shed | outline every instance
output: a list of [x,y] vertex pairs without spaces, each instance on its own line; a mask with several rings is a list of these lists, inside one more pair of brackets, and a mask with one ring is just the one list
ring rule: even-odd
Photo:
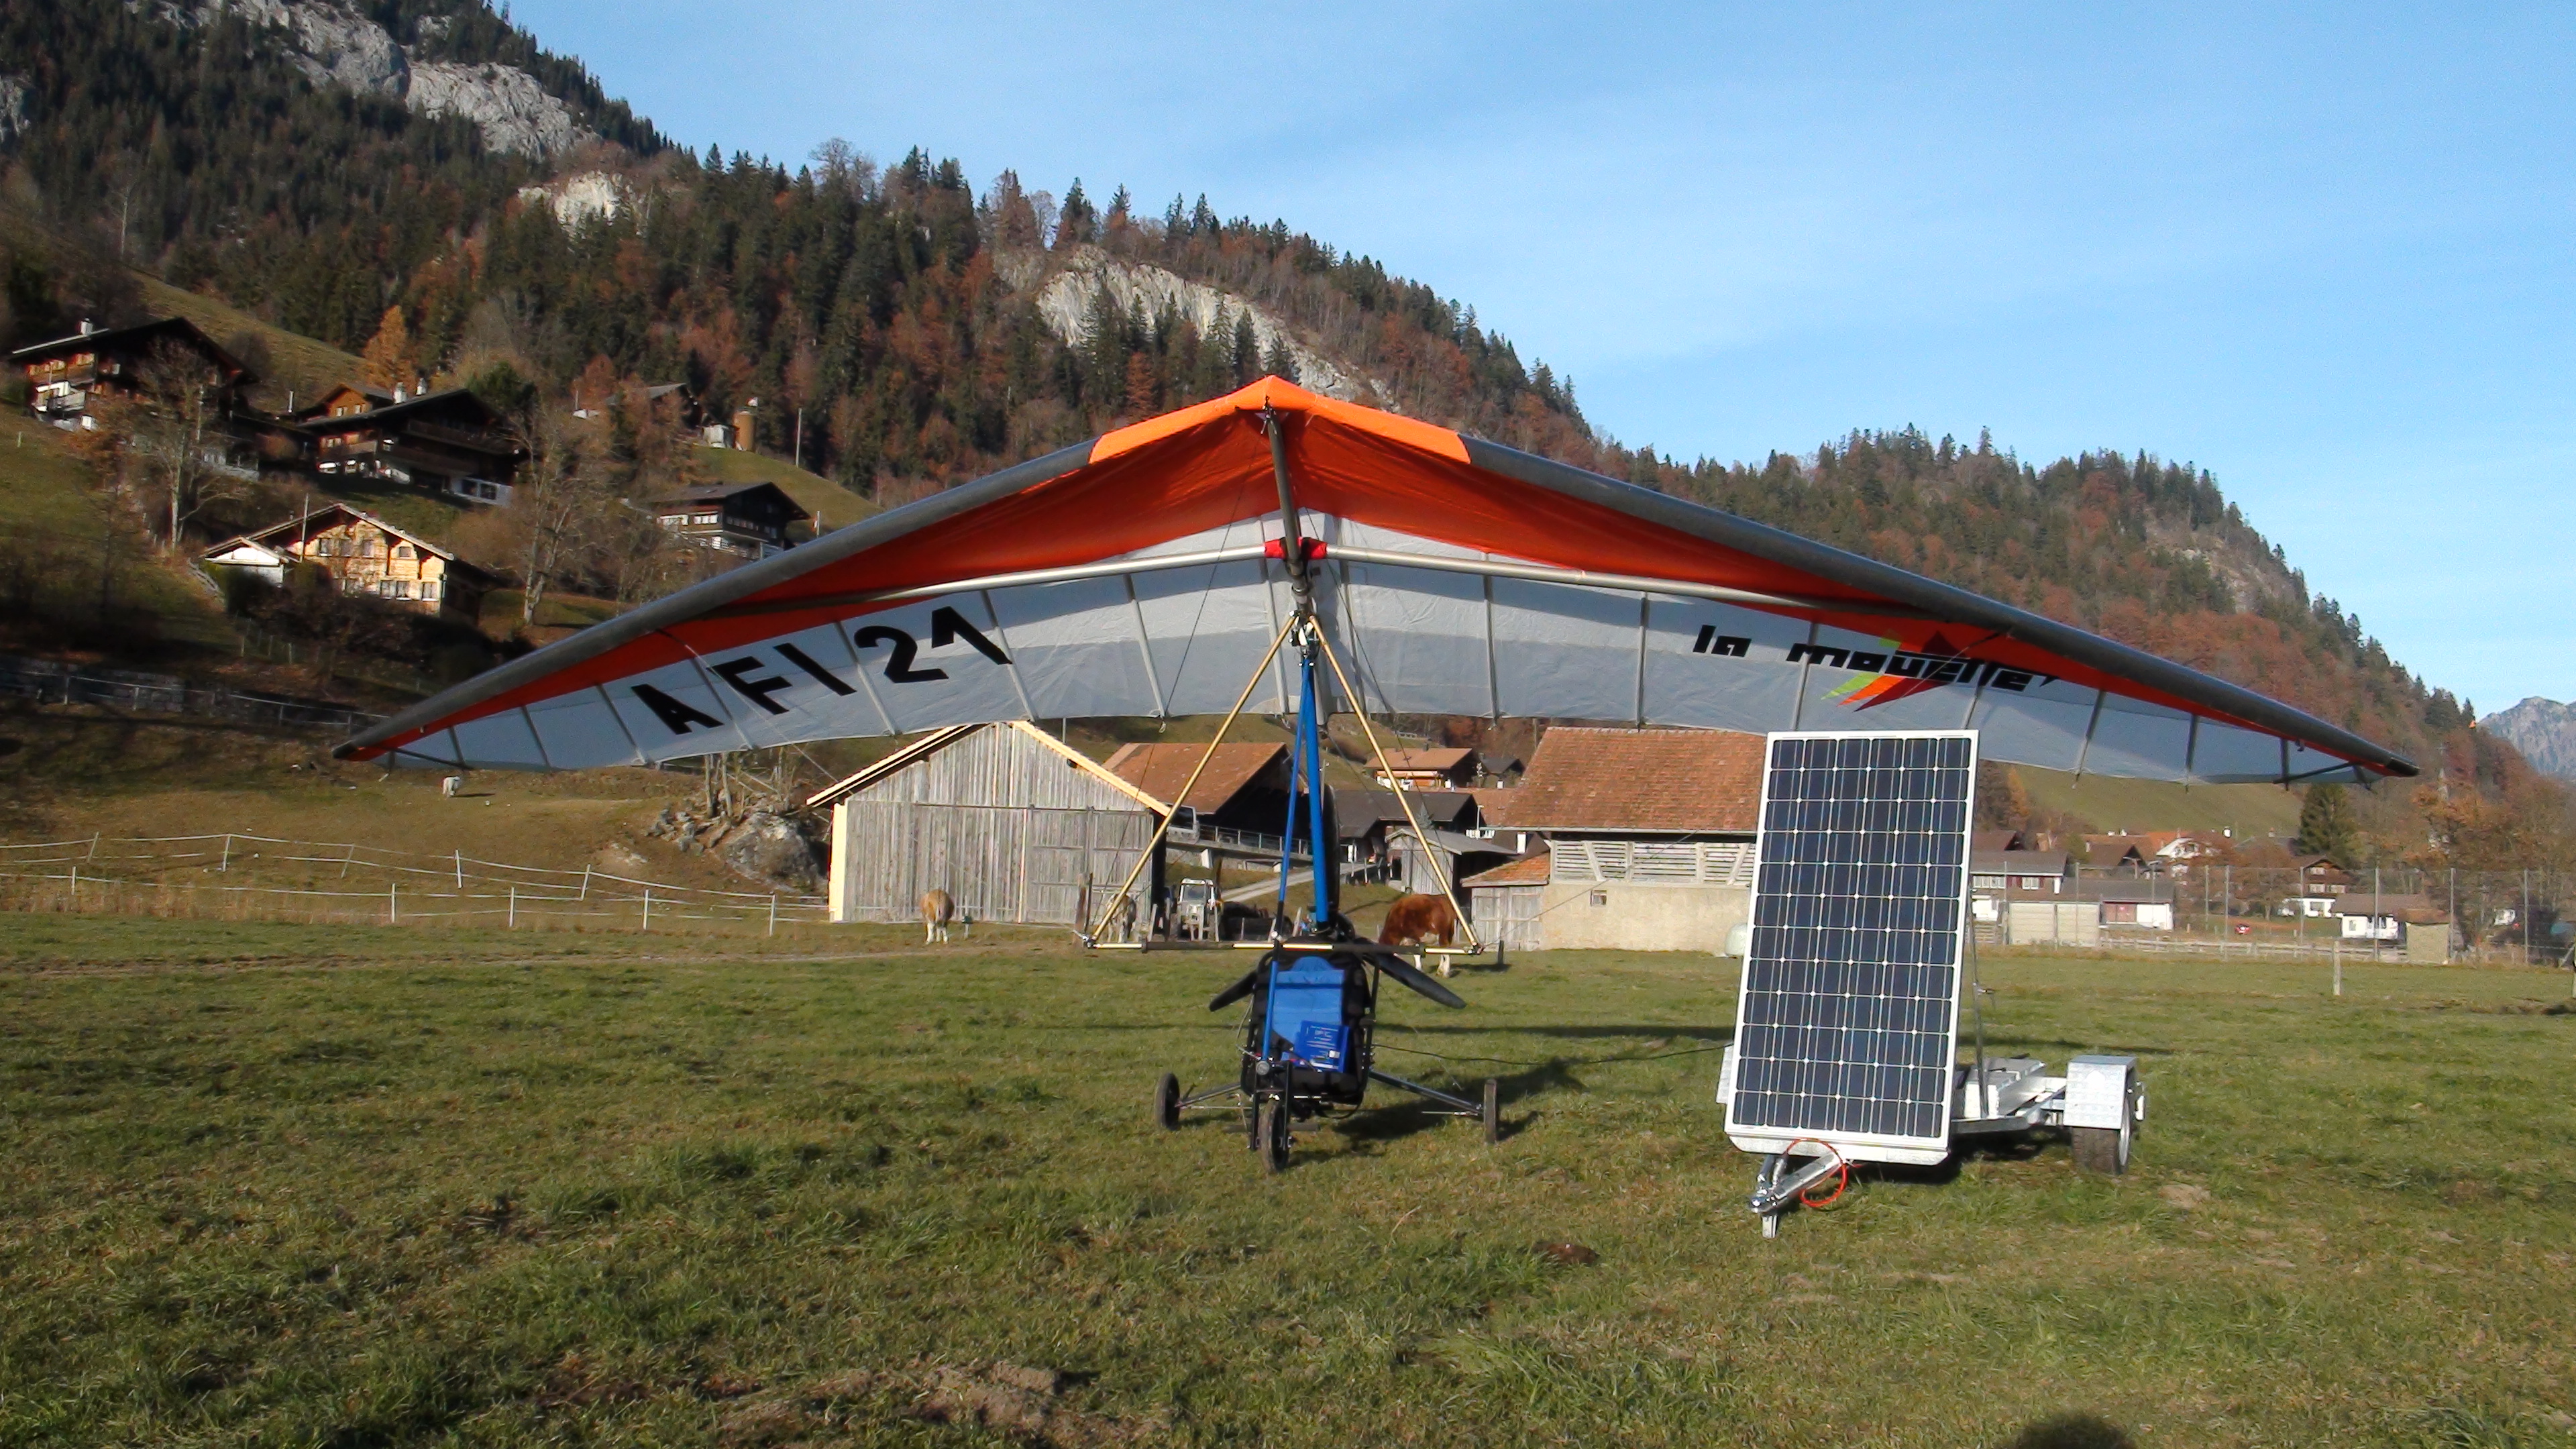
[[[972,920],[1088,926],[1104,913],[1107,900],[1150,844],[1163,807],[1158,801],[1029,722],[952,726],[915,739],[894,753],[809,798],[808,807],[833,809],[828,904],[833,921],[918,921],[920,897],[931,889],[947,890],[962,914]],[[1160,850],[1154,851],[1134,890],[1139,928],[1148,926],[1160,886]]]
[[1535,917],[1539,940],[1524,949],[1595,948],[1721,952],[1732,928],[1750,920],[1757,826],[1766,742],[1763,736],[1708,730],[1561,727],[1550,729],[1531,758],[1522,786],[1510,792],[1509,825],[1545,839],[1550,870]]
[[1552,861],[1544,846],[1535,853],[1472,876],[1459,885],[1480,938],[1506,951],[1544,949],[1543,912]]

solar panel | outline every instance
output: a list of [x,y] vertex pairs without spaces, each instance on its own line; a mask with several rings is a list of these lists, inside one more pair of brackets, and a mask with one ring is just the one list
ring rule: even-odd
[[1976,750],[1973,732],[1797,733],[1770,735],[1760,819],[1751,942],[1744,959],[1728,1117],[1729,1138],[1748,1151],[1780,1151],[1800,1138],[1824,1139],[1851,1158],[1936,1163],[1947,1155]]

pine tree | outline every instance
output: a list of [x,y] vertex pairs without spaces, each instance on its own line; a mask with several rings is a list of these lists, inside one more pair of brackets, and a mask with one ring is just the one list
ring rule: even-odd
[[2308,786],[2302,806],[2299,827],[2299,839],[2303,851],[2326,856],[2338,865],[2349,866],[2359,859],[2359,829],[2343,786],[2333,783]]

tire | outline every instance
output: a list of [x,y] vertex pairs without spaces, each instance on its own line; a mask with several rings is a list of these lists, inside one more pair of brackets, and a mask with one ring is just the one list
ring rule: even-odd
[[2106,1176],[2122,1176],[2131,1160],[2137,1116],[2137,1085],[2133,1074],[2124,1086],[2121,1127],[2115,1128],[2069,1128],[2071,1157],[2080,1171]]
[[1291,1141],[1290,1125],[1291,1109],[1285,1097],[1264,1098],[1256,1113],[1255,1141],[1265,1171],[1274,1174],[1284,1171],[1288,1163]]
[[1176,1075],[1167,1073],[1156,1083],[1153,1096],[1153,1118],[1156,1125],[1167,1131],[1178,1128],[1180,1117],[1180,1090]]
[[1483,1083],[1481,1122],[1486,1142],[1498,1143],[1502,1136],[1498,1079],[1489,1078]]

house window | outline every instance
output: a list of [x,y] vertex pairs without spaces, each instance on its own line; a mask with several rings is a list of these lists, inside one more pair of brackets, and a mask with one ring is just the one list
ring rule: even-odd
[[1608,903],[1608,894],[1606,890],[1594,890],[1589,893],[1589,904],[1596,907],[1606,907]]
[[406,542],[394,544],[391,556],[398,560],[413,560],[417,558],[417,552],[413,545]]
[[419,597],[425,601],[437,601],[441,595],[441,581],[436,579],[428,579],[421,582]]
[[710,512],[695,515],[693,521],[698,524],[705,525],[711,525],[719,522],[719,514]]
[[359,557],[373,559],[382,557],[382,541],[370,535],[362,540],[359,547]]
[[392,597],[399,599],[409,599],[412,595],[411,581],[407,580],[391,580]]

